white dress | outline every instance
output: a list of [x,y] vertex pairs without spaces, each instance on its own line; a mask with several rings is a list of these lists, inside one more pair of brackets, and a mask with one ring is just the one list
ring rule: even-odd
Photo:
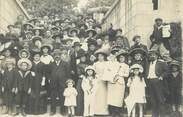
[[[110,69],[110,72],[107,73],[112,75],[107,75],[109,76],[108,79],[108,94],[107,98],[108,102],[108,105],[116,106],[117,107],[122,107],[123,105],[124,96],[125,90],[125,83],[124,78],[127,77],[128,77],[129,73],[129,67],[128,65],[124,63],[120,63],[116,61],[117,62],[109,62],[108,69]],[[115,76],[119,79],[118,80],[117,82],[113,82],[113,80]],[[110,80],[111,78],[111,82]]]
[[63,94],[65,97],[64,106],[76,106],[77,105],[76,102],[76,98],[77,94],[78,94],[76,89],[72,87],[73,88],[67,88],[65,89]]
[[129,87],[129,94],[127,98],[125,99],[126,107],[127,105],[128,114],[129,116],[133,108],[136,103],[146,103],[145,90],[146,85],[143,77],[142,82],[139,77],[134,77],[132,81],[130,77],[128,80],[127,86]]
[[97,82],[96,96],[95,99],[95,114],[98,115],[108,115],[108,111],[107,98],[107,83],[104,79],[103,77],[104,73],[104,70],[106,66],[106,62],[105,61],[103,62],[98,62],[94,63],[94,67],[96,72]]
[[95,97],[97,85],[97,79],[95,79],[87,77],[88,78],[83,78],[82,83],[82,85],[81,85],[84,92],[84,114],[82,115],[87,116],[93,116],[95,113]]

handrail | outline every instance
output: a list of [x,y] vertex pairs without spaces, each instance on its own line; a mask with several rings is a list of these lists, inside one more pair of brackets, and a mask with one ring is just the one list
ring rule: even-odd
[[30,17],[26,10],[25,9],[20,1],[21,0],[15,0],[17,4],[23,12],[27,19],[30,19]]

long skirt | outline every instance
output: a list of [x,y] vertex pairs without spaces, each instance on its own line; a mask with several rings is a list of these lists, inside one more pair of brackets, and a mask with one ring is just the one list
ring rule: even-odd
[[109,114],[108,110],[107,97],[107,82],[105,81],[99,80],[97,86],[96,94],[95,101],[95,115],[107,115]]

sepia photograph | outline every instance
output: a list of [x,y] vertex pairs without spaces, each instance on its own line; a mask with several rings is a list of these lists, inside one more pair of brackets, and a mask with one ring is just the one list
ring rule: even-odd
[[183,97],[182,62],[182,50],[183,4],[183,0],[0,0],[0,117],[183,117],[183,105],[182,101]]

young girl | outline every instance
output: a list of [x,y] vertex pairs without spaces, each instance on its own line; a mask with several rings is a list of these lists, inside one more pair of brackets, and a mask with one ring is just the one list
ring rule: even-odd
[[127,86],[129,87],[129,94],[127,98],[125,100],[126,106],[127,104],[128,116],[130,117],[132,111],[132,117],[135,117],[136,111],[136,107],[138,104],[139,108],[139,117],[143,117],[143,104],[146,103],[145,93],[145,89],[146,85],[144,79],[141,75],[143,71],[143,67],[142,66],[138,64],[135,64],[131,66],[130,70],[131,74],[128,80]]
[[74,82],[72,79],[68,79],[66,82],[67,88],[65,89],[63,94],[65,98],[64,107],[65,105],[68,109],[68,116],[70,117],[74,117],[75,113],[75,109],[74,108],[76,105],[76,100],[77,94],[78,94],[76,89],[73,87],[75,83]]
[[91,66],[89,66],[85,68],[86,76],[83,78],[82,83],[82,88],[84,92],[84,116],[86,117],[90,116],[94,116],[95,104],[95,100],[94,102],[96,87],[97,81],[95,77],[95,71],[93,67]]

